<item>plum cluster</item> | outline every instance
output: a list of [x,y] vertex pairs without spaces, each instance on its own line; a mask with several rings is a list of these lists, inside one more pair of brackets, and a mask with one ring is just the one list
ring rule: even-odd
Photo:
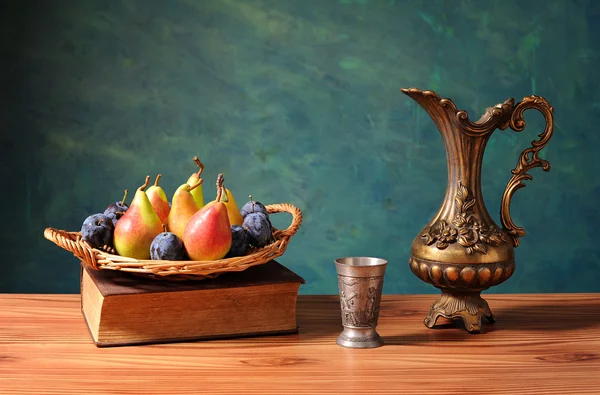
[[242,256],[247,252],[250,247],[261,248],[269,244],[273,241],[272,236],[273,230],[267,209],[262,203],[256,201],[250,200],[240,210],[243,220],[242,226],[237,225],[231,226],[232,232],[232,246],[226,257]]
[[124,201],[125,197],[123,201],[119,201],[112,203],[105,209],[103,213],[96,213],[89,216],[83,222],[81,230],[82,239],[88,243],[92,248],[99,248],[107,246],[112,246],[114,228],[118,221],[124,214],[128,210],[129,206]]

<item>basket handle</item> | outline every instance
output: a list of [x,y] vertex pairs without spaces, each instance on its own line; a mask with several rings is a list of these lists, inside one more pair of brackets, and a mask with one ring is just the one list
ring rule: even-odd
[[269,214],[275,213],[286,212],[292,215],[292,221],[288,228],[284,230],[278,230],[277,233],[282,236],[289,237],[293,236],[296,233],[300,226],[303,218],[302,213],[298,208],[290,204],[286,203],[282,203],[280,204],[273,204],[265,206]]
[[52,228],[46,228],[44,232],[44,237],[48,240],[54,243],[60,247],[70,252],[72,252],[75,257],[88,264],[94,269],[98,269],[96,256],[93,250],[85,241],[81,240],[78,234]]

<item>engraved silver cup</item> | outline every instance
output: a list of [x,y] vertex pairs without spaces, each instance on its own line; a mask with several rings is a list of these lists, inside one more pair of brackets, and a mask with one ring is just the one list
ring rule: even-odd
[[342,322],[344,329],[335,342],[340,346],[354,348],[372,348],[381,346],[383,342],[376,330],[378,320],[385,270],[388,262],[384,259],[368,257],[344,257],[335,260],[339,290]]

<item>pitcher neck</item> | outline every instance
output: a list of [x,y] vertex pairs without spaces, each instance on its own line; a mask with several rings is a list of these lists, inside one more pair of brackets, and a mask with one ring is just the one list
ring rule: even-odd
[[[477,137],[469,136],[456,126],[440,129],[445,148],[447,161],[448,181],[444,203],[435,219],[451,220],[461,214],[473,214],[483,222],[489,223],[493,222],[485,206],[481,186],[481,172],[485,147],[489,138],[489,134]],[[459,205],[457,199],[462,201]]]
[[[493,223],[485,207],[481,189],[481,171],[485,147],[491,135],[496,128],[505,129],[508,125],[514,106],[514,99],[510,98],[504,102],[488,108],[479,120],[475,122],[470,120],[466,111],[459,109],[450,99],[442,98],[436,93],[432,91],[425,91],[414,88],[403,89],[401,91],[417,102],[430,116],[436,125],[442,136],[446,151],[448,171],[448,185],[444,203],[432,223],[441,219],[452,220],[457,214],[462,214],[479,218],[480,222]],[[469,201],[461,205],[460,201]]]

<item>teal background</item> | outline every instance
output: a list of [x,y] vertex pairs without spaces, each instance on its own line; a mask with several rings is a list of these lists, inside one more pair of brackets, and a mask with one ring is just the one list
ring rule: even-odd
[[[600,244],[597,238],[600,164],[598,160],[600,109],[600,3],[592,0],[506,1],[246,0],[74,0],[52,1],[17,0],[2,2],[0,92],[2,214],[0,292],[78,292],[78,260],[42,237],[45,226],[77,231],[85,217],[120,199],[125,188],[133,191],[149,175],[163,174],[162,185],[170,195],[196,168],[190,158],[197,154],[206,165],[206,196],[213,196],[212,183],[219,171],[241,205],[250,193],[262,203],[290,202],[303,210],[304,223],[280,261],[307,279],[301,293],[338,293],[333,259],[340,256],[371,255],[389,259],[384,293],[432,293],[438,291],[414,277],[407,265],[410,243],[441,205],[447,180],[445,154],[438,132],[426,113],[399,91],[403,86],[430,89],[452,99],[476,120],[485,108],[505,100],[535,94],[546,97],[555,108],[555,136],[541,155],[553,164],[549,174],[533,169],[534,180],[516,194],[512,207],[513,220],[529,232],[517,250],[517,270],[511,280],[489,292],[600,292]],[[491,139],[484,159],[483,188],[489,212],[498,213],[501,195],[519,154],[542,129],[542,116],[528,111],[525,132],[499,131]],[[290,223],[288,215],[279,215],[274,221],[279,228]]]

